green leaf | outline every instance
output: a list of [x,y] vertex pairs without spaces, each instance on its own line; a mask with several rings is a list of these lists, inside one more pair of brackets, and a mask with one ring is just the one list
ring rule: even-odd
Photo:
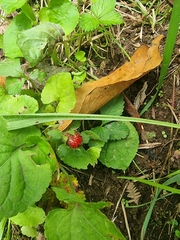
[[44,8],[40,11],[40,18],[41,22],[52,22],[60,25],[64,31],[66,36],[70,34],[75,28],[78,22],[79,18],[79,13],[77,9],[73,3],[68,0],[63,0],[59,1],[55,0],[51,0],[49,6],[50,7]]
[[24,31],[18,34],[18,39],[17,43],[20,48],[21,52],[22,52],[24,57],[30,64],[33,67],[38,63],[43,60],[44,57],[52,52],[52,49],[57,40],[61,40],[63,35],[63,32],[61,28],[58,24],[48,23],[43,23],[39,25],[30,29]]
[[17,44],[17,40],[18,34],[24,30],[28,29],[32,27],[31,21],[28,19],[24,13],[20,13],[14,17],[9,25],[5,31],[3,39],[3,49],[5,53],[6,57],[11,58],[23,57],[23,55],[18,45]]
[[11,218],[10,217],[11,221],[20,226],[27,226],[34,227],[38,225],[43,223],[44,222],[46,217],[45,213],[43,209],[35,206],[36,207],[28,207],[27,210],[21,213],[19,213],[15,216]]
[[97,19],[99,19],[99,23],[105,25],[122,24],[123,22],[122,18],[120,14],[114,11],[115,5],[115,0],[108,0],[106,1],[98,0],[92,5],[91,10],[93,14],[94,14]]
[[66,72],[61,72],[61,73],[54,75],[48,79],[44,88],[41,95],[41,99],[44,104],[48,104],[50,103],[57,102],[58,104],[56,110],[56,112],[68,112],[72,109],[74,108],[76,101],[75,93],[70,73]]
[[0,48],[3,49],[3,35],[5,34],[1,35],[3,34],[0,34]]
[[99,19],[100,23],[104,25],[112,25],[121,24],[123,23],[123,19],[122,18],[118,12],[113,11],[108,13],[107,14]]
[[25,81],[25,79],[23,78],[20,79],[18,78],[7,77],[6,80],[6,90],[9,95],[13,95],[20,94],[21,91]]
[[22,114],[35,113],[38,109],[38,102],[33,98],[29,96],[25,95],[16,95],[18,96],[6,95],[5,94],[2,96],[0,96],[1,103],[0,108],[0,114]]
[[77,53],[76,51],[75,57],[78,61],[83,62],[87,61],[86,60],[85,53],[84,51],[78,51]]
[[127,138],[122,140],[116,141],[108,141],[104,146],[102,149],[99,160],[106,166],[111,168],[118,169],[126,170],[132,161],[135,156],[138,149],[139,142],[139,138],[136,130],[131,123],[126,122],[125,124],[126,124],[129,129],[129,134]]
[[31,159],[34,154],[31,148],[26,148],[24,143],[27,137],[31,135],[39,135],[39,131],[34,127],[28,128],[25,132],[17,130],[18,131],[8,132],[6,126],[6,122],[0,117],[0,156],[1,154],[0,163],[0,197],[0,220],[4,217],[8,218],[14,216],[19,212],[23,212],[30,206],[40,199],[48,186],[51,180],[51,176],[52,172],[48,163],[42,165],[38,165]]
[[45,225],[45,235],[49,240],[51,239],[56,240],[63,239],[94,240],[96,239],[101,240],[126,240],[122,234],[115,226],[111,221],[107,219],[107,217],[98,210],[93,208],[88,205],[82,204],[76,204],[73,208],[69,210],[61,209],[57,209],[50,212],[47,217]]
[[[100,147],[104,146],[104,142],[103,141],[100,137],[95,131],[87,130],[85,131],[83,131],[83,133],[90,137],[89,141],[87,142],[89,147],[95,147],[102,148]],[[84,144],[84,140],[83,138],[83,142]]]
[[5,10],[6,14],[10,14],[11,13],[17,9],[20,8],[25,4],[26,0],[0,0],[0,4],[3,10]]
[[98,0],[92,5],[91,10],[96,17],[99,18],[103,17],[104,16],[110,12],[114,10],[115,6],[115,0],[109,0],[101,1],[103,0]]
[[126,124],[122,122],[113,122],[108,124],[104,127],[104,128],[108,129],[109,133],[109,139],[112,140],[118,140],[125,139],[129,134],[129,130]]
[[109,129],[101,126],[97,126],[99,127],[92,128],[91,131],[95,132],[104,142],[107,142],[109,140],[110,134]]
[[25,226],[21,227],[21,233],[26,236],[29,237],[33,238],[38,237],[38,235],[37,231],[35,227],[34,227]]
[[85,31],[92,31],[98,28],[99,26],[99,20],[92,15],[88,13],[83,13],[81,16],[80,20],[80,24],[79,24],[81,28]]
[[58,201],[62,201],[66,203],[74,203],[83,202],[83,201],[80,197],[79,198],[77,194],[69,193],[64,189],[55,187],[52,188],[53,190],[56,194],[56,197],[60,200]]
[[29,4],[25,3],[21,8],[22,12],[33,22],[36,23],[36,18],[33,11],[31,6]]
[[4,61],[0,61],[0,75],[2,76],[9,77],[7,76],[12,77],[20,77],[24,74],[23,73],[20,63],[20,59],[18,58],[14,59],[10,59],[6,58]]
[[[106,115],[115,115],[119,116],[122,115],[124,108],[124,100],[122,95],[120,95],[114,98],[106,104],[100,109],[101,114]],[[109,121],[102,121],[102,124],[105,124]]]
[[100,153],[100,148],[93,147],[88,149],[87,151],[82,147],[75,148],[71,148],[65,144],[63,144],[58,147],[57,152],[58,157],[65,163],[70,166],[79,169],[87,169],[87,167],[89,164],[93,165],[97,163],[97,158],[99,157]]

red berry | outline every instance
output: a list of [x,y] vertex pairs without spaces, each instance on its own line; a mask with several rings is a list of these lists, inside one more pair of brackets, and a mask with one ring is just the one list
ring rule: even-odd
[[82,137],[79,133],[75,132],[75,134],[74,135],[70,134],[68,134],[68,137],[67,142],[66,142],[69,147],[73,148],[77,148],[81,145],[83,140]]

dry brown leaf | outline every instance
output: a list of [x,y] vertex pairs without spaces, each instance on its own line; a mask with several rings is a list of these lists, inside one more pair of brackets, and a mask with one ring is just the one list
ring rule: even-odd
[[[160,42],[164,35],[161,35],[154,39],[150,48],[146,45],[142,45],[141,47],[137,49],[133,56],[131,57],[131,61],[126,63],[109,75],[102,78],[96,81],[86,83],[76,90],[76,97],[77,101],[75,107],[71,112],[74,113],[84,113],[86,114],[95,112],[112,99],[121,93],[133,83],[140,78],[156,67],[160,64],[162,59],[159,50],[159,46]],[[59,127],[60,130],[64,130],[69,125],[71,121],[64,121]]]

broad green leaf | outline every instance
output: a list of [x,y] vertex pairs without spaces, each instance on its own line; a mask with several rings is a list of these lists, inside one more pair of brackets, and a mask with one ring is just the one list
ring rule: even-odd
[[113,11],[111,12],[110,12],[105,15],[99,19],[100,23],[106,25],[112,25],[121,24],[123,23],[123,19],[122,18],[118,12]]
[[[114,98],[106,104],[100,109],[101,114],[106,115],[114,115],[112,116],[116,115],[118,116],[122,115],[124,108],[124,100],[122,95],[120,95]],[[105,124],[109,121],[102,121],[102,124]]]
[[28,29],[32,27],[31,21],[28,19],[24,13],[20,13],[14,17],[9,25],[5,31],[4,35],[3,44],[3,49],[7,58],[13,58],[22,57],[23,55],[18,45],[17,44],[17,38],[18,34],[24,30]]
[[21,233],[26,236],[29,237],[33,238],[38,237],[38,233],[35,227],[24,226],[22,227],[21,228]]
[[55,0],[51,0],[49,6],[50,7],[44,8],[40,11],[40,18],[41,22],[52,22],[60,25],[64,31],[66,36],[70,34],[75,28],[78,22],[79,18],[79,14],[77,9],[73,3],[68,0],[63,0],[59,1]]
[[136,130],[131,123],[126,122],[125,124],[126,124],[129,129],[129,134],[127,138],[117,141],[108,141],[104,146],[102,149],[99,160],[106,166],[111,168],[118,169],[126,170],[132,161],[135,156],[138,149],[139,141],[138,135]]
[[47,238],[47,240],[71,239],[86,240],[96,240],[94,239],[103,240],[126,240],[122,234],[115,226],[110,220],[108,220],[106,216],[97,209],[92,208],[87,204],[81,204],[77,203],[73,208],[69,210],[61,209],[56,209],[50,212],[47,217],[45,224],[45,235]]
[[30,29],[24,31],[18,34],[18,39],[17,43],[20,48],[21,52],[22,52],[24,57],[30,64],[33,67],[38,63],[43,60],[44,57],[52,52],[52,49],[57,40],[61,40],[63,35],[63,32],[61,28],[58,24],[55,24],[47,22],[48,23],[43,23]]
[[96,17],[99,18],[103,17],[105,15],[114,10],[115,6],[115,0],[98,0],[92,5],[91,10]]
[[25,144],[26,142],[27,147],[31,147],[31,151],[32,150],[34,154],[32,157],[33,161],[37,164],[40,165],[44,164],[48,162],[49,163],[51,168],[53,172],[56,171],[57,167],[57,161],[53,151],[52,152],[52,148],[50,145],[46,140],[39,136],[28,136],[26,139]]
[[87,167],[89,164],[93,165],[97,163],[97,158],[99,157],[100,153],[100,148],[94,147],[90,148],[86,151],[83,147],[75,148],[71,148],[65,144],[63,144],[58,147],[57,152],[58,157],[65,163],[70,166],[79,169],[87,169]]
[[109,133],[109,139],[112,140],[119,140],[127,138],[127,137],[129,134],[129,129],[125,123],[121,122],[114,122],[107,124],[104,128],[108,129]]
[[92,31],[98,28],[99,26],[99,20],[92,15],[88,13],[83,13],[80,18],[80,27],[85,31]]
[[26,0],[0,0],[0,4],[3,10],[5,10],[6,14],[10,14],[11,13],[17,9],[20,8],[25,4]]
[[31,6],[29,4],[25,3],[21,8],[22,12],[33,22],[35,23],[36,22],[36,18],[33,11]]
[[[1,154],[0,163],[0,197],[0,220],[4,217],[8,218],[14,216],[19,212],[23,212],[30,206],[40,199],[48,186],[51,180],[51,176],[52,172],[48,163],[41,165],[36,164],[32,159],[32,157],[34,154],[30,146],[29,148],[24,144],[27,136],[34,135],[39,135],[39,131],[34,127],[28,128],[25,135],[24,131],[18,131],[8,132],[6,126],[6,122],[0,117],[0,156]],[[17,138],[16,142],[15,134]]]
[[44,88],[41,95],[41,99],[44,104],[47,104],[55,102],[57,103],[56,112],[68,112],[72,109],[74,108],[76,100],[75,93],[70,73],[66,72],[61,72],[61,73],[54,75],[48,79]]
[[33,98],[29,96],[25,95],[15,95],[17,96],[9,95],[4,95],[3,98],[1,94],[0,98],[1,102],[0,109],[0,114],[22,114],[35,113],[38,109],[38,102]]
[[34,227],[38,225],[43,223],[46,217],[45,213],[43,209],[35,206],[33,207],[32,208],[31,206],[27,208],[27,210],[21,213],[19,213],[15,216],[11,218],[10,217],[11,221],[20,226],[27,226]]
[[20,59],[18,58],[14,59],[10,59],[6,58],[5,60],[1,61],[0,62],[0,74],[1,76],[10,77],[20,77],[24,74],[23,73],[20,63]]
[[20,78],[22,79],[17,78],[7,77],[6,80],[6,90],[9,95],[13,95],[20,94],[25,81],[25,78]]

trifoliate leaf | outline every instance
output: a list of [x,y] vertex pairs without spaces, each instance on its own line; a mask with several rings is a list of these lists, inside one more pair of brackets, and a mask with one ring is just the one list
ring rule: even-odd
[[135,156],[138,149],[139,142],[139,138],[136,130],[133,126],[132,124],[127,122],[126,125],[129,129],[129,133],[128,138],[117,141],[108,141],[104,146],[102,149],[99,160],[101,161],[101,163],[108,167],[110,167],[116,169],[126,170],[132,161]]
[[121,122],[113,122],[108,124],[107,124],[104,128],[108,130],[109,134],[109,139],[112,140],[118,140],[125,139],[129,134],[129,129],[125,123]]
[[61,72],[61,73],[54,75],[48,79],[44,88],[41,95],[41,99],[44,104],[47,104],[55,102],[57,103],[56,112],[66,113],[70,111],[70,110],[74,108],[76,100],[75,93],[70,73],[66,72]]
[[46,22],[48,23],[43,23],[30,29],[23,31],[22,32],[18,34],[18,39],[17,43],[24,57],[30,64],[33,67],[38,63],[43,60],[44,57],[52,52],[53,47],[56,42],[56,41],[61,40],[64,33],[60,26],[60,25],[52,23]]
[[78,22],[79,18],[79,13],[77,9],[73,3],[68,0],[63,0],[59,1],[55,0],[51,0],[48,8],[42,8],[42,10],[40,12],[40,18],[41,22],[52,22],[60,25],[64,31],[66,36],[70,34],[75,28]]
[[68,210],[62,209],[57,209],[53,210],[48,214],[45,225],[45,235],[47,239],[51,239],[55,240],[62,239],[95,240],[93,239],[104,240],[126,240],[122,234],[108,218],[102,213],[97,209],[93,208],[92,205],[79,203],[74,205],[74,207]]

